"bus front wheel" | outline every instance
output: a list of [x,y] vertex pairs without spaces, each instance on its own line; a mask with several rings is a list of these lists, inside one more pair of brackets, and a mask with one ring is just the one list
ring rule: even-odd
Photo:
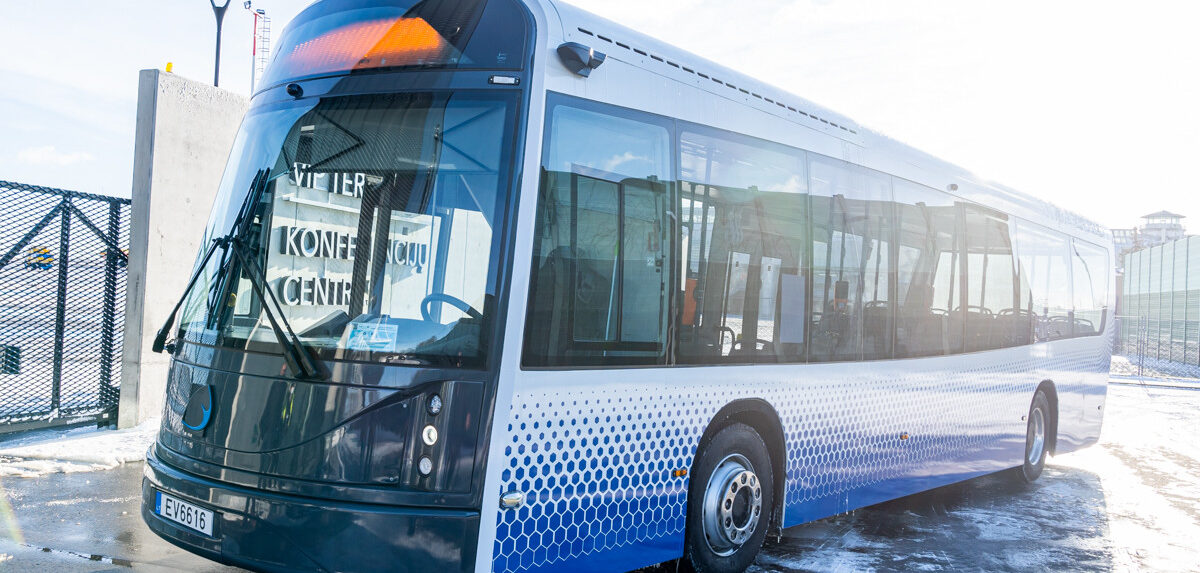
[[1031,404],[1027,420],[1027,431],[1025,453],[1022,465],[1016,469],[1019,478],[1026,483],[1031,483],[1037,480],[1043,472],[1048,451],[1049,437],[1049,431],[1051,424],[1049,401],[1043,390],[1039,389],[1036,393]]
[[766,445],[755,430],[744,424],[736,423],[721,429],[699,453],[689,486],[685,549],[685,560],[697,573],[719,573],[743,571],[751,565],[764,540],[774,505],[774,475]]

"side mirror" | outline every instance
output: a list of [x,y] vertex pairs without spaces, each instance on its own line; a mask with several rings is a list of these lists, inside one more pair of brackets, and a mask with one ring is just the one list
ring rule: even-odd
[[606,55],[596,51],[589,47],[575,42],[570,42],[559,45],[557,52],[564,66],[574,73],[584,77],[590,76],[591,71],[601,66],[606,59]]

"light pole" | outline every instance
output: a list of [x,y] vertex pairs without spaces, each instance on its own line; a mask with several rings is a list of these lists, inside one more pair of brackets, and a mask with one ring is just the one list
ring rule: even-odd
[[214,87],[219,86],[219,74],[221,47],[221,42],[222,24],[226,9],[227,9],[231,0],[225,0],[224,5],[218,6],[215,0],[209,0],[214,12],[216,20],[216,44],[214,74]]

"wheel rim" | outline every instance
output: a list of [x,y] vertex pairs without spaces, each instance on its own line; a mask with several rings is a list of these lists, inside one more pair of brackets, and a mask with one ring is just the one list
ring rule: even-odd
[[1035,407],[1031,413],[1028,440],[1029,444],[1027,456],[1027,460],[1030,465],[1037,465],[1040,461],[1043,454],[1045,442],[1045,418],[1041,409]]
[[727,556],[734,553],[751,538],[761,517],[762,505],[762,495],[761,484],[750,463],[745,457],[738,454],[731,454],[722,460],[715,468],[708,481],[705,492],[703,510],[703,528],[706,540],[711,550],[719,556]]

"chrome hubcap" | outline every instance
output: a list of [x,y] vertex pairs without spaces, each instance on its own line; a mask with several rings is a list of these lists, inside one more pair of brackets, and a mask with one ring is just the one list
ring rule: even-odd
[[1045,442],[1045,419],[1041,408],[1034,408],[1031,415],[1027,438],[1028,446],[1027,460],[1030,465],[1037,465],[1041,459],[1043,453]]
[[719,463],[709,478],[704,497],[703,516],[703,527],[706,540],[713,552],[721,556],[731,555],[751,538],[761,517],[762,503],[761,484],[748,460],[739,454],[732,454]]

